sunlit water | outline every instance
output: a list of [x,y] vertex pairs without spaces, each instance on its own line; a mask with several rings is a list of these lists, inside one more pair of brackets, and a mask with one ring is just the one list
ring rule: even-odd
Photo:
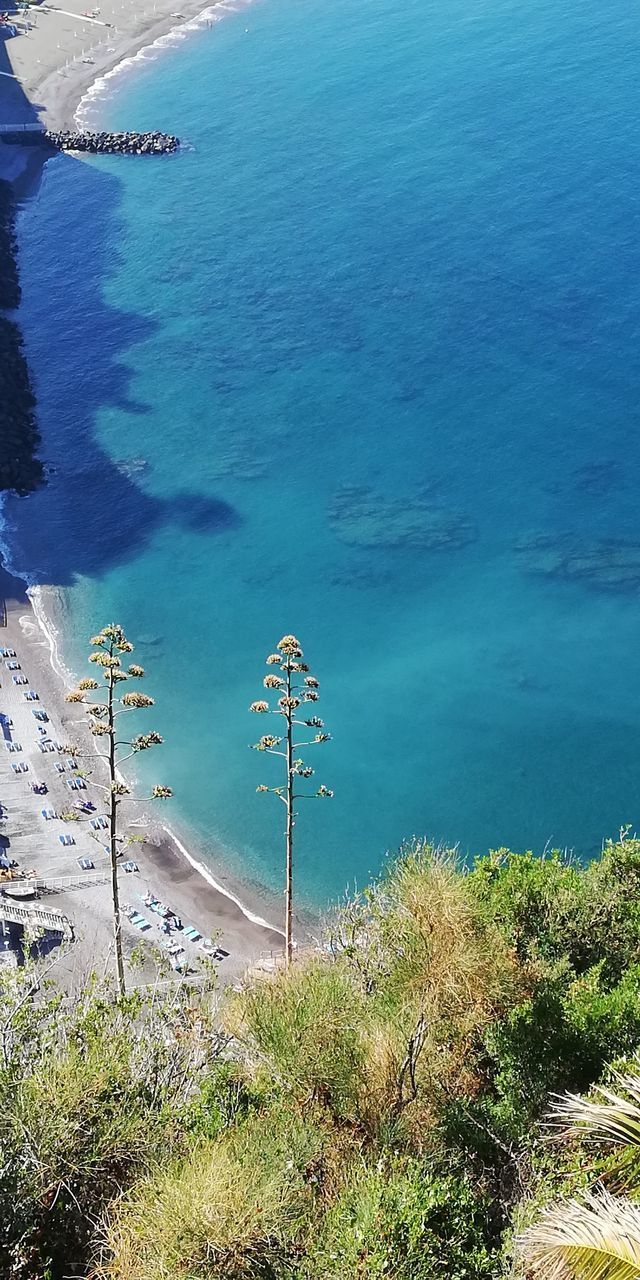
[[299,886],[316,902],[365,877],[404,836],[426,832],[476,853],[489,845],[572,845],[586,855],[638,811],[640,631],[640,519],[637,490],[640,353],[640,26],[629,4],[534,0],[263,0],[111,79],[90,117],[114,127],[167,128],[191,144],[175,158],[53,160],[21,226],[24,314],[52,477],[46,492],[9,508],[12,560],[35,579],[67,586],[66,655],[80,670],[85,637],[113,617],[131,631],[158,703],[147,724],[163,731],[167,743],[145,767],[176,790],[169,817],[189,821],[210,854],[219,846],[239,875],[280,883],[282,813],[254,787],[279,780],[269,761],[246,749],[264,725],[246,710],[261,689],[264,657],[285,630],[298,633],[322,686],[321,711],[335,740],[316,751],[317,780],[335,788],[334,801],[301,805],[298,848]]

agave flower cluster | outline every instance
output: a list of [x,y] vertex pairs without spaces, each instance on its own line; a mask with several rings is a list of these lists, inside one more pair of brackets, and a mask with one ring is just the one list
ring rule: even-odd
[[[278,695],[274,706],[264,697],[254,701],[249,708],[251,713],[277,715],[285,719],[287,738],[291,751],[298,751],[301,747],[328,742],[331,735],[324,731],[324,721],[316,715],[304,718],[305,704],[318,702],[320,683],[310,672],[309,667],[303,660],[303,650],[295,635],[285,635],[277,646],[277,651],[267,655],[266,666],[279,668],[280,675],[270,671],[263,680],[265,691]],[[282,747],[284,737],[267,732],[252,745],[252,749],[281,757],[287,762],[288,786],[293,792],[294,778],[310,779],[315,771],[300,758],[292,759]],[[315,734],[308,736],[306,741],[293,743],[291,737],[294,728],[317,729]],[[284,799],[287,787],[272,787],[262,784],[257,787],[257,793],[272,793]],[[323,784],[308,796],[330,798],[334,793]]]
[[[83,678],[67,696],[67,702],[84,704],[87,712],[90,732],[96,738],[116,738],[115,719],[122,714],[145,709],[154,705],[154,699],[136,690],[128,691],[118,698],[115,694],[116,685],[145,676],[144,668],[133,662],[123,668],[123,657],[133,651],[133,645],[127,638],[122,627],[111,623],[91,639],[92,651],[88,660],[102,671],[102,683],[94,678]],[[140,752],[162,743],[163,739],[159,733],[152,731],[124,740],[118,739],[118,745],[129,747],[129,754],[118,759],[118,764]],[[112,780],[109,790],[113,796],[122,797],[131,793],[124,782]],[[151,793],[153,798],[169,798],[172,793],[170,787],[154,786]],[[86,695],[98,691],[105,697],[105,701],[86,702]],[[68,747],[67,754],[78,755],[78,748]]]

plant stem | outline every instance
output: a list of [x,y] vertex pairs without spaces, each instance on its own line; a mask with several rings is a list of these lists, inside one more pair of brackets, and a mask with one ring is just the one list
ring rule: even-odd
[[[292,960],[292,904],[293,882],[293,835],[294,817],[293,806],[294,802],[293,749],[293,712],[289,702],[287,708],[287,736],[286,751],[287,781],[286,804],[287,811],[286,834],[286,875],[285,898],[285,964],[288,969]],[[290,663],[288,659],[286,667],[287,697],[290,701],[292,695],[292,685]]]
[[[119,900],[117,853],[117,798],[115,789],[116,777],[116,760],[114,702],[114,682],[112,669],[110,669],[108,686],[109,764],[110,788],[110,810],[109,814],[111,875],[114,923],[114,935],[118,990],[121,998],[125,995],[125,977],[122,942],[122,929]],[[113,654],[113,644],[110,644],[110,653]]]

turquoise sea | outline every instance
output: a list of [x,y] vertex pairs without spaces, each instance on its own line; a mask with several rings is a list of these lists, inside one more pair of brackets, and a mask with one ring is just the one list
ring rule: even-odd
[[164,815],[194,831],[205,852],[244,877],[280,884],[282,814],[255,786],[277,777],[247,746],[264,726],[246,708],[260,693],[264,658],[284,631],[296,631],[322,686],[321,710],[335,741],[316,751],[317,780],[335,788],[334,801],[305,806],[298,825],[298,884],[317,903],[364,879],[404,837],[423,832],[476,852],[503,844],[542,850],[547,843],[590,854],[622,824],[640,819],[640,505],[638,500],[640,348],[640,24],[624,0],[323,0],[260,0],[148,55],[105,84],[86,110],[93,124],[173,130],[189,143],[176,158],[54,159],[20,224],[24,324],[37,387],[50,479],[45,491],[7,506],[11,562],[31,577],[66,589],[64,656],[81,671],[86,637],[111,618],[122,622],[139,645],[165,746],[143,767],[177,793]]

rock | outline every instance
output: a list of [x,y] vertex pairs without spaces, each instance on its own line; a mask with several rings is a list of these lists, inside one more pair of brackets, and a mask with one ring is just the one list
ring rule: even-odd
[[177,150],[180,144],[179,139],[173,135],[167,135],[159,132],[139,133],[132,132],[120,133],[99,132],[95,133],[84,131],[74,133],[67,131],[47,131],[43,136],[47,145],[62,151],[75,151],[100,154],[168,154]]
[[581,581],[599,591],[637,593],[640,589],[640,542],[621,539],[597,539],[593,541],[581,540],[572,535],[556,535],[538,534],[519,541],[514,549],[525,572],[570,581]]
[[474,540],[476,533],[474,526],[459,513],[415,495],[400,499],[388,498],[365,486],[345,485],[337,493],[330,507],[329,516],[330,523],[339,539],[351,546],[387,548],[411,547],[428,550],[458,549]]

